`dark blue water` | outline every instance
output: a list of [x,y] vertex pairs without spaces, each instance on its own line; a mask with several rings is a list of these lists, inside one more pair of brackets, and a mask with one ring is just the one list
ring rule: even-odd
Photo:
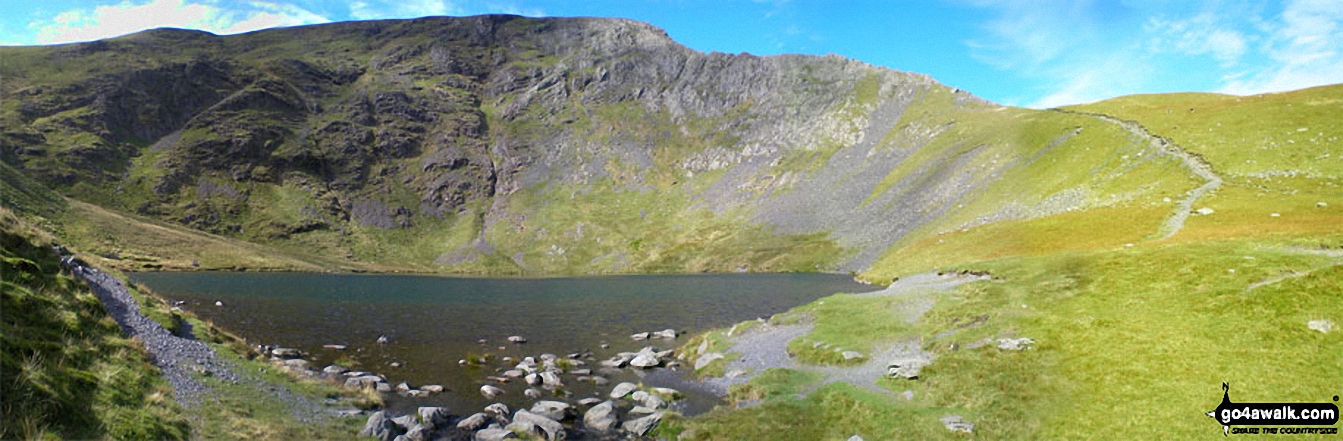
[[[455,409],[477,409],[491,403],[477,393],[485,377],[506,366],[468,367],[457,363],[469,354],[521,357],[592,350],[598,360],[647,345],[670,349],[679,343],[660,340],[633,342],[629,334],[671,328],[691,334],[781,312],[835,292],[859,292],[873,289],[853,282],[849,276],[824,274],[739,274],[618,276],[530,279],[463,278],[390,275],[348,275],[305,273],[193,273],[136,273],[130,277],[168,299],[186,301],[184,308],[248,339],[250,343],[296,347],[312,354],[317,368],[342,357],[355,361],[358,368],[385,374],[392,383],[442,384],[452,392],[428,399],[393,400],[392,407],[411,407],[429,403],[446,404]],[[716,399],[689,391],[692,396],[683,410],[692,413],[712,406]],[[577,398],[601,392],[586,384],[566,383],[566,389]],[[523,402],[521,388],[511,383],[502,401],[512,406]],[[676,376],[663,373],[643,380],[688,388]],[[524,335],[529,343],[516,346],[505,341],[509,335]],[[347,345],[343,351],[323,349],[326,344]],[[381,334],[391,339],[387,346],[374,343]],[[611,378],[614,384],[627,378]]]

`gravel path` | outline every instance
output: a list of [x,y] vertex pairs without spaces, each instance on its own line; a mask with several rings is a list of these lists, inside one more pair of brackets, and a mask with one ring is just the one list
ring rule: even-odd
[[[739,358],[727,363],[724,377],[706,378],[705,382],[715,393],[725,394],[732,385],[744,383],[769,368],[784,368],[821,373],[824,378],[823,383],[842,381],[878,392],[891,393],[877,385],[877,380],[886,375],[888,361],[915,357],[931,359],[932,355],[923,350],[919,340],[912,338],[899,340],[868,356],[868,362],[853,366],[823,366],[801,365],[786,352],[788,343],[811,332],[813,325],[804,320],[804,323],[784,325],[761,324],[731,337],[733,345],[727,352],[740,354]],[[929,273],[902,278],[881,291],[857,294],[864,297],[908,297],[907,306],[899,311],[911,324],[933,307],[933,293],[949,291],[967,282],[986,280],[982,275],[954,275],[942,276]]]
[[138,304],[120,280],[102,271],[81,265],[66,258],[66,266],[73,274],[86,282],[101,300],[110,316],[118,323],[127,335],[140,341],[173,387],[176,401],[188,407],[197,403],[202,393],[208,392],[209,388],[196,380],[192,373],[207,374],[224,381],[237,382],[241,378],[217,358],[213,349],[201,342],[173,335],[159,324],[142,314]]
[[1179,201],[1173,214],[1164,222],[1159,231],[1160,239],[1165,239],[1171,237],[1180,231],[1193,210],[1193,206],[1196,201],[1209,192],[1217,188],[1223,183],[1223,179],[1214,172],[1210,165],[1198,157],[1182,149],[1166,138],[1153,135],[1137,122],[1123,120],[1100,114],[1077,112],[1070,112],[1094,117],[1110,123],[1119,125],[1134,135],[1149,141],[1151,145],[1163,153],[1175,157],[1180,160],[1185,167],[1206,181],[1203,185],[1187,193],[1185,197]]
[[252,372],[247,368],[218,358],[214,350],[203,342],[176,336],[140,312],[140,307],[120,280],[102,271],[79,264],[67,257],[63,262],[74,275],[87,283],[103,303],[108,313],[120,326],[127,335],[140,341],[174,389],[174,396],[177,402],[188,408],[209,399],[214,391],[197,380],[198,376],[208,375],[219,380],[265,391],[274,396],[289,409],[298,421],[304,423],[324,421],[333,416],[335,411],[306,397],[297,394],[281,384],[275,384],[264,379],[261,372]]

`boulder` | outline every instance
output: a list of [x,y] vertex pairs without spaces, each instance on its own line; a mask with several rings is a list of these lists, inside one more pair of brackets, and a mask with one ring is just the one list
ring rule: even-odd
[[528,342],[526,338],[520,336],[514,335],[515,336],[510,336],[506,339],[511,343],[520,344]]
[[421,424],[416,424],[409,429],[403,436],[410,441],[429,441],[432,435],[433,430],[425,425]]
[[663,412],[658,412],[640,418],[624,422],[621,427],[625,431],[637,436],[643,436],[658,424],[663,416]]
[[610,380],[605,377],[599,376],[592,376],[591,381],[596,385],[601,386],[609,384]]
[[843,351],[841,354],[845,361],[847,361],[866,358],[866,355],[864,353],[857,351]]
[[567,418],[570,409],[570,405],[563,402],[547,400],[544,400],[534,403],[530,410],[530,413],[543,416],[549,419],[557,421],[562,421]]
[[525,375],[525,380],[528,385],[536,385],[541,384],[542,381],[540,375],[533,373]]
[[447,422],[450,415],[448,407],[429,407],[427,406],[416,409],[422,423],[432,428],[442,426]]
[[383,392],[383,393],[391,391],[391,386],[384,381],[379,381],[374,384],[374,389],[378,392]]
[[972,433],[973,431],[974,424],[970,422],[964,421],[962,416],[958,415],[951,415],[940,418],[940,420],[946,429],[953,432],[957,432]]
[[353,377],[347,378],[343,386],[348,389],[355,389],[376,388],[377,384],[384,382],[380,377],[369,375],[365,375],[363,376]]
[[401,428],[407,430],[411,428],[418,423],[415,415],[403,415],[391,418],[391,421]]
[[441,393],[444,391],[444,387],[440,385],[424,385],[419,388],[419,390],[430,393]]
[[637,402],[641,402],[647,399],[647,397],[651,395],[647,392],[642,390],[638,390],[631,393],[630,399]]
[[537,439],[542,437],[541,430],[536,425],[529,422],[514,421],[505,426],[505,429],[518,434],[527,439]]
[[588,410],[584,415],[583,420],[584,426],[590,431],[600,434],[607,434],[613,431],[618,421],[615,411],[614,404],[610,401],[604,401]]
[[614,387],[609,396],[613,399],[623,398],[624,397],[637,389],[637,385],[627,382],[623,382]]
[[644,406],[654,409],[664,408],[666,405],[665,401],[657,395],[653,394],[649,394],[642,400],[639,401],[643,403]]
[[651,336],[655,338],[670,339],[675,339],[677,336],[677,332],[673,329],[667,329],[662,331],[653,332]]
[[533,388],[529,388],[524,391],[525,396],[530,399],[538,399],[542,396],[542,392],[540,390]]
[[338,365],[332,365],[327,366],[323,369],[323,373],[332,376],[337,376],[348,372],[348,369]]
[[636,341],[640,341],[645,340],[649,338],[650,334],[649,332],[640,332],[642,333],[638,333],[631,335],[631,338]]
[[481,394],[488,399],[492,399],[498,396],[503,394],[505,391],[497,387],[489,385],[485,385],[480,388]]
[[484,412],[493,416],[497,418],[500,417],[506,417],[511,414],[510,410],[505,404],[501,403],[494,403],[484,408]]
[[548,440],[565,439],[565,432],[563,426],[559,422],[537,414],[524,410],[519,410],[514,414],[513,423],[525,423],[533,425],[542,430],[545,434]]
[[602,402],[602,399],[597,398],[588,397],[590,398],[585,398],[578,400],[578,404],[584,406],[593,406],[598,404]]
[[654,354],[640,353],[633,358],[629,363],[632,366],[646,369],[656,367],[662,363]]
[[921,369],[931,363],[931,358],[926,354],[920,352],[906,355],[888,362],[887,367],[887,374],[892,377],[910,379],[915,379],[919,377],[921,373]]
[[725,357],[724,354],[716,352],[712,352],[705,354],[701,355],[696,361],[694,366],[695,370],[699,370],[710,364],[712,362],[716,360],[722,359]]
[[1324,333],[1328,333],[1333,327],[1333,322],[1326,320],[1313,320],[1308,322],[1308,328],[1314,330]]
[[520,378],[525,376],[527,374],[523,370],[519,369],[511,369],[503,372],[501,376],[508,378]]
[[1203,207],[1195,211],[1196,214],[1201,215],[1209,215],[1214,214],[1215,211],[1212,209],[1207,207]]
[[406,382],[400,382],[395,386],[395,390],[402,392],[406,392],[412,390],[412,387]]
[[1022,337],[1024,338],[1009,338],[999,339],[997,347],[1002,350],[1017,351],[1027,349],[1035,342],[1030,338]]
[[507,429],[495,427],[497,428],[489,428],[481,430],[475,433],[474,440],[479,441],[501,441],[507,439],[515,439],[517,438],[515,433]]
[[639,405],[632,408],[627,412],[631,415],[639,414],[640,415],[646,415],[655,413],[656,409],[641,405]]
[[459,429],[469,431],[473,431],[485,426],[488,421],[488,416],[484,413],[476,413],[459,421],[456,427]]
[[385,411],[380,411],[372,413],[359,433],[360,436],[378,438],[384,441],[390,441],[397,436],[399,431],[397,426],[387,415]]
[[593,370],[584,368],[582,369],[575,369],[568,372],[569,374],[577,376],[587,376],[591,375],[592,371]]
[[553,387],[562,387],[563,385],[561,379],[558,375],[553,372],[548,371],[540,374],[541,379],[542,383],[546,386]]

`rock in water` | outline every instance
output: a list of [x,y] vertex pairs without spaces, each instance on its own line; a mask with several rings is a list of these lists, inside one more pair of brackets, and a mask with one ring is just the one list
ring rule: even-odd
[[637,385],[629,382],[622,382],[616,386],[612,391],[609,396],[614,399],[622,398],[629,394],[637,389]]
[[476,430],[486,425],[488,417],[485,413],[476,413],[458,422],[456,426],[458,429],[471,431]]
[[553,387],[562,387],[563,384],[559,376],[553,372],[547,371],[540,374],[542,383],[546,386]]
[[632,366],[646,369],[655,367],[660,364],[660,360],[653,354],[639,353],[628,363]]
[[631,338],[636,341],[640,341],[648,339],[650,335],[650,333],[646,332],[641,332],[643,333],[638,333],[631,335]]
[[530,399],[539,399],[542,395],[541,391],[537,389],[533,388],[529,388],[524,391],[525,396]]
[[519,344],[526,343],[527,339],[523,337],[514,335],[507,338],[508,341],[512,343]]
[[360,436],[379,438],[384,441],[390,441],[398,435],[398,429],[396,425],[387,415],[385,411],[378,411],[371,415],[364,426],[359,433]]
[[647,416],[624,422],[621,427],[625,431],[637,436],[643,436],[658,424],[663,416],[663,412],[658,412]]
[[570,408],[569,404],[563,402],[547,400],[537,401],[531,408],[530,412],[537,415],[543,416],[549,419],[557,421],[564,421],[568,416],[568,412]]
[[488,399],[492,399],[504,393],[504,390],[494,386],[488,385],[483,385],[480,389],[482,395]]
[[614,404],[610,401],[604,401],[588,410],[584,415],[583,422],[585,427],[590,431],[602,434],[608,434],[612,432],[618,422],[614,408]]

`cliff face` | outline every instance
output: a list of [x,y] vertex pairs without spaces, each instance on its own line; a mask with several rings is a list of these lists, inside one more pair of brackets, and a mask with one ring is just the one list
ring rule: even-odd
[[[278,247],[371,262],[452,271],[590,272],[863,269],[901,240],[985,222],[1046,214],[1131,199],[1161,185],[1123,179],[1134,168],[1169,166],[1162,159],[1092,118],[998,107],[920,76],[837,57],[729,55],[688,50],[651,25],[620,19],[527,19],[510,15],[339,23],[221,37],[194,31],[156,30],[88,44],[0,48],[0,159],[19,172],[80,200]],[[1054,154],[1080,161],[1075,172],[1006,199],[1003,192],[1034,180],[1030,166],[1059,146]],[[1134,150],[1119,163],[1090,151],[1082,126],[1114,139],[1107,151]]]

